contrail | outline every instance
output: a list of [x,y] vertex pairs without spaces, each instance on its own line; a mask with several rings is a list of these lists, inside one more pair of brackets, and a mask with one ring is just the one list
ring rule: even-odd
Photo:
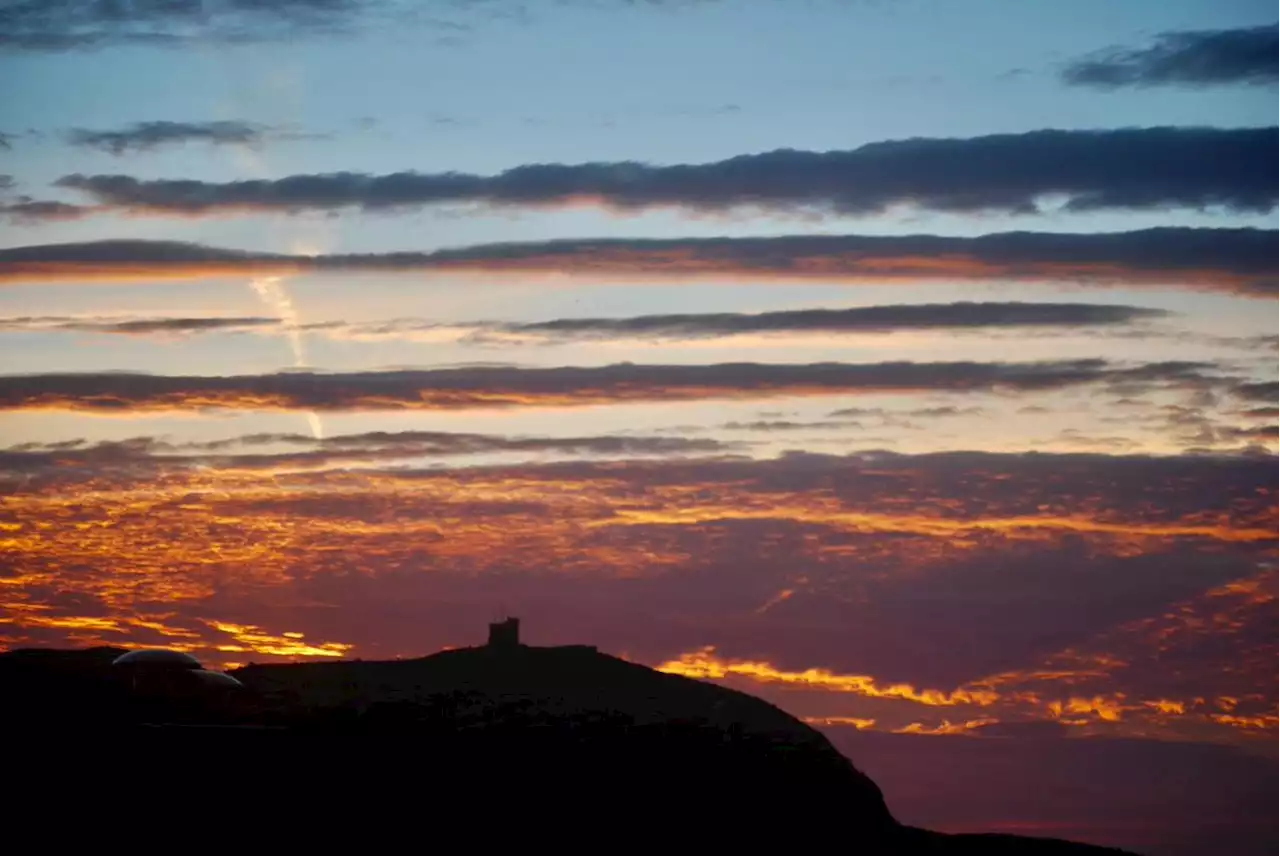
[[[283,284],[284,276],[274,275],[250,279],[250,287],[266,305],[274,309],[284,323],[284,330],[293,355],[295,369],[308,367],[304,337],[297,308]],[[257,178],[265,178],[270,174],[265,153],[249,146],[237,146],[228,147],[239,171]],[[306,414],[313,436],[317,439],[323,439],[323,426],[318,414],[313,411]],[[224,63],[225,55],[201,39],[200,45],[215,62]],[[234,74],[230,65],[226,67],[226,76],[230,84],[229,100],[234,104],[238,99],[235,92]],[[296,253],[317,254],[322,250],[299,246],[299,241],[294,241],[291,250]],[[248,118],[237,108],[227,112],[224,118],[237,119]],[[279,96],[267,80],[264,86],[255,90]],[[294,113],[297,109],[296,96],[292,105]],[[277,64],[276,69],[283,68]]]
[[[284,322],[284,328],[294,359],[294,368],[304,368],[308,366],[305,349],[305,345],[298,312],[283,284],[284,277],[277,275],[252,278],[249,284],[263,302],[275,310]],[[307,416],[313,435],[317,439],[323,439],[323,425],[317,412],[309,411]]]
[[308,366],[305,351],[305,345],[300,328],[300,319],[294,303],[282,284],[283,277],[278,275],[251,278],[250,284],[257,295],[269,306],[276,311],[284,322],[284,327],[294,358],[294,366],[300,368]]

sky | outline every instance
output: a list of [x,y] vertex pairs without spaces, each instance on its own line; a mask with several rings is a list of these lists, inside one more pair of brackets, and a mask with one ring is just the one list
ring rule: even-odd
[[272,0],[19,0],[0,7],[0,645],[177,647],[216,667],[286,660],[407,657],[482,641],[487,620],[517,613],[532,644],[588,643],[644,664],[753,692],[819,728],[879,783],[899,820],[938,829],[1052,835],[1170,855],[1275,852],[1277,709],[1277,36],[1275,7],[1252,0],[1075,0],[647,0]]

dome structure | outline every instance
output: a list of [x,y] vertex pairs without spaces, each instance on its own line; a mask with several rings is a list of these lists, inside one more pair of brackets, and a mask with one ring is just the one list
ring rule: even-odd
[[183,652],[161,649],[145,649],[128,652],[113,660],[113,671],[127,682],[136,700],[165,705],[210,705],[238,697],[247,689],[238,679],[224,673],[206,670],[194,656]]
[[199,681],[201,685],[211,690],[221,691],[226,690],[245,690],[244,684],[234,677],[222,672],[199,670],[191,673]]
[[199,661],[191,655],[182,652],[164,649],[143,649],[128,652],[118,657],[112,662],[112,666],[126,667],[165,668],[174,669],[199,670],[203,668]]

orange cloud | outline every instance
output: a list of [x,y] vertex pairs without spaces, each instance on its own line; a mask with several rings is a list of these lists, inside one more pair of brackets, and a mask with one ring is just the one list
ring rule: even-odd
[[873,729],[876,723],[876,719],[842,716],[827,716],[825,717],[804,717],[803,720],[808,724],[816,726],[839,726],[850,727],[860,730],[868,730]]
[[[615,462],[435,471],[188,469],[100,471],[85,467],[7,483],[0,546],[20,575],[0,576],[0,615],[7,644],[106,644],[187,649],[211,664],[255,660],[412,655],[463,640],[462,631],[423,626],[453,620],[435,604],[466,603],[481,586],[502,593],[536,583],[544,602],[579,603],[586,585],[604,626],[616,623],[610,593],[625,590],[627,609],[701,603],[674,623],[683,635],[655,646],[638,630],[618,643],[667,671],[704,679],[745,682],[803,716],[881,731],[910,727],[945,734],[979,720],[1060,722],[1081,731],[1246,742],[1267,736],[1254,722],[1274,715],[1274,650],[1252,641],[1259,625],[1273,632],[1274,570],[1250,570],[1274,543],[1274,488],[1253,461],[982,455],[762,461]],[[988,559],[1018,574],[1060,573],[1117,555],[1116,571],[1143,573],[1141,588],[1186,580],[1187,574],[1150,574],[1161,563],[1219,574],[1203,595],[1170,604],[1156,593],[1152,612],[1093,637],[1065,623],[1054,629],[1080,641],[1052,656],[1011,654],[1013,665],[988,676],[947,665],[947,678],[910,679],[914,654],[883,656],[870,646],[902,643],[891,623],[917,621],[900,599],[908,584],[945,593],[960,573],[976,573],[1001,602],[1015,594],[982,571]],[[868,664],[825,668],[786,668],[780,662],[805,662],[778,629],[804,625],[816,602],[841,604]],[[931,638],[954,638],[957,627],[980,638],[963,597],[951,607],[943,597],[916,628]],[[367,605],[381,601],[421,604],[428,617],[406,622]],[[770,656],[730,657],[725,627]],[[1118,484],[1142,485],[1142,503],[1124,503]],[[939,649],[936,658],[966,665],[968,653]],[[1210,659],[1173,659],[1207,644]],[[1035,640],[1034,615],[1017,620]],[[1233,581],[1220,568],[1241,568]]]
[[1091,698],[1070,697],[1064,701],[1052,701],[1045,707],[1055,720],[1071,714],[1090,714],[1106,722],[1116,722],[1120,720],[1126,710],[1130,709],[1123,704],[1121,697],[1111,698],[1105,698],[1101,696],[1095,696]]
[[808,497],[805,505],[769,505],[757,509],[710,505],[665,509],[618,509],[610,518],[588,523],[593,527],[657,525],[694,525],[725,521],[781,519],[826,526],[847,531],[893,532],[942,538],[950,538],[967,533],[994,532],[1010,538],[1037,538],[1048,532],[1110,535],[1125,538],[1154,538],[1197,537],[1233,542],[1271,541],[1276,536],[1272,528],[1234,526],[1142,523],[1113,523],[1084,517],[1032,516],[999,518],[957,519],[848,511],[826,498]]
[[324,642],[314,645],[304,642],[305,634],[298,632],[287,632],[277,635],[268,633],[253,625],[244,625],[226,621],[210,620],[205,622],[209,627],[232,638],[235,642],[216,644],[216,651],[227,653],[255,653],[273,656],[294,658],[303,657],[340,658],[353,648],[351,644],[332,642]]
[[1275,731],[1280,727],[1280,718],[1275,715],[1253,716],[1237,716],[1226,714],[1213,714],[1209,717],[1217,723],[1241,729]]
[[930,735],[972,735],[976,729],[999,722],[996,718],[984,717],[955,723],[945,719],[939,723],[931,725],[919,722],[914,722],[902,727],[893,729],[894,733],[905,734]]
[[824,669],[807,669],[799,672],[780,670],[765,662],[724,660],[716,657],[714,647],[708,646],[699,651],[685,654],[656,666],[657,670],[689,677],[707,679],[720,679],[730,676],[741,676],[760,683],[775,683],[795,685],[834,692],[849,693],[875,698],[901,699],[931,706],[952,706],[962,704],[983,706],[994,704],[998,697],[997,693],[981,690],[957,690],[946,692],[930,689],[917,690],[908,684],[878,685],[870,676],[834,674]]

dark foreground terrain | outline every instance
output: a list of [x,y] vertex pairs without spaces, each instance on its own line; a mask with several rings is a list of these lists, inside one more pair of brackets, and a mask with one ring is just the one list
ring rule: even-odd
[[1001,835],[942,835],[897,824],[877,787],[819,733],[760,699],[714,685],[663,673],[583,648],[480,648],[449,651],[414,660],[251,666],[233,672],[242,689],[173,673],[127,678],[111,662],[123,651],[105,648],[76,651],[25,650],[0,653],[1,725],[8,744],[4,782],[10,821],[77,796],[98,807],[117,799],[132,828],[151,835],[192,835],[191,823],[207,824],[211,847],[223,834],[217,827],[228,816],[238,817],[237,834],[297,846],[360,849],[494,846],[512,841],[532,849],[623,851],[659,846],[672,851],[753,844],[803,853],[818,847],[846,853],[1028,854],[1035,856],[1120,853],[1075,843]]

